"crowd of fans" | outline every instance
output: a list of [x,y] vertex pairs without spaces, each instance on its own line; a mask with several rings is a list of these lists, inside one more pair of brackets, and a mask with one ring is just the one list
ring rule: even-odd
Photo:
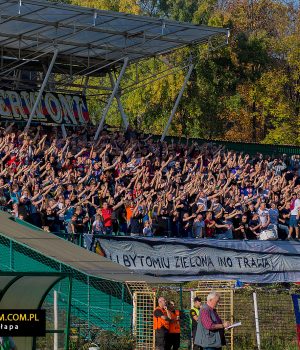
[[0,130],[0,203],[2,210],[10,211],[14,216],[51,232],[60,233],[64,232],[72,239],[81,233],[138,235],[191,238],[258,239],[265,230],[276,230],[280,239],[299,239],[300,187],[300,158],[296,156],[267,157],[260,154],[253,156],[228,150],[215,144],[179,144],[154,141],[152,136],[138,135],[130,129],[126,133],[103,131],[97,141],[93,142],[94,130],[69,131],[67,139],[62,137],[58,128],[32,127],[27,134],[12,124]]

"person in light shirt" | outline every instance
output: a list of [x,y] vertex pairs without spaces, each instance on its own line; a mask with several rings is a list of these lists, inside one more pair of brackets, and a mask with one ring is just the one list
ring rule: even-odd
[[300,193],[299,191],[297,195],[293,194],[293,197],[291,203],[291,207],[290,205],[291,212],[289,224],[289,234],[288,239],[291,240],[294,229],[295,229],[296,237],[297,241],[299,238],[299,229],[298,222],[299,224],[300,205]]
[[270,220],[269,211],[266,207],[266,206],[265,202],[262,202],[257,212],[258,213],[261,225],[261,229],[267,229],[270,223]]

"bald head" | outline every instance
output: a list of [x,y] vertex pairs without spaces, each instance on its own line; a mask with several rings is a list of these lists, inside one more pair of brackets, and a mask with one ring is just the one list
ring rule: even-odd
[[158,298],[158,303],[161,308],[165,308],[166,306],[166,299],[165,298],[161,296],[161,297]]

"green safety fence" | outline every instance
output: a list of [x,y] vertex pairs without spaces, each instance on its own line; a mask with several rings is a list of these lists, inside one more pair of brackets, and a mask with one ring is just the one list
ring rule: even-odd
[[[46,256],[36,251],[21,243],[0,235],[0,271],[31,272],[63,272],[70,273],[73,278],[71,313],[71,324],[87,337],[89,337],[92,329],[95,327],[102,330],[107,330],[118,333],[121,331],[130,331],[132,322],[131,316],[133,308],[131,297],[125,284],[98,278],[88,275],[54,259]],[[58,292],[58,306],[64,315],[67,306],[68,286],[68,281],[61,281],[55,288]],[[53,290],[46,299],[45,305],[53,305]]]
[[[203,139],[197,138],[189,138],[188,143],[190,146],[193,142],[197,142],[200,145],[207,143],[213,143],[219,145],[223,145],[229,150],[246,153],[253,155],[254,154],[261,153],[264,155],[277,156],[285,154],[288,156],[296,155],[300,155],[300,146],[292,145],[280,145],[270,144],[252,143],[238,142],[222,140]],[[166,136],[164,140],[168,143],[180,144],[187,144],[187,139],[178,137]],[[159,140],[162,135],[153,135],[153,140]]]

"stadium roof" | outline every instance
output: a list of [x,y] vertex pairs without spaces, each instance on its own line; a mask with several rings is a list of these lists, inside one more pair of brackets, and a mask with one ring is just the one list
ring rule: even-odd
[[1,70],[5,69],[11,65],[20,65],[29,70],[38,70],[43,71],[42,65],[49,63],[53,55],[54,48],[58,49],[58,55],[53,72],[72,73],[99,75],[99,67],[109,69],[113,66],[119,66],[123,61],[124,57],[128,57],[130,63],[150,57],[170,52],[181,47],[207,42],[210,38],[220,35],[227,35],[227,29],[204,26],[200,26],[163,19],[85,8],[66,4],[50,2],[42,0],[0,0],[0,26]]
[[167,283],[163,279],[136,273],[131,270],[104,257],[80,247],[68,241],[62,239],[52,234],[39,229],[31,225],[26,225],[26,222],[22,225],[14,221],[13,217],[7,213],[0,211],[0,235],[24,245],[37,252],[71,267],[76,270],[91,276],[98,278],[124,283],[128,281],[143,281],[147,283]]

